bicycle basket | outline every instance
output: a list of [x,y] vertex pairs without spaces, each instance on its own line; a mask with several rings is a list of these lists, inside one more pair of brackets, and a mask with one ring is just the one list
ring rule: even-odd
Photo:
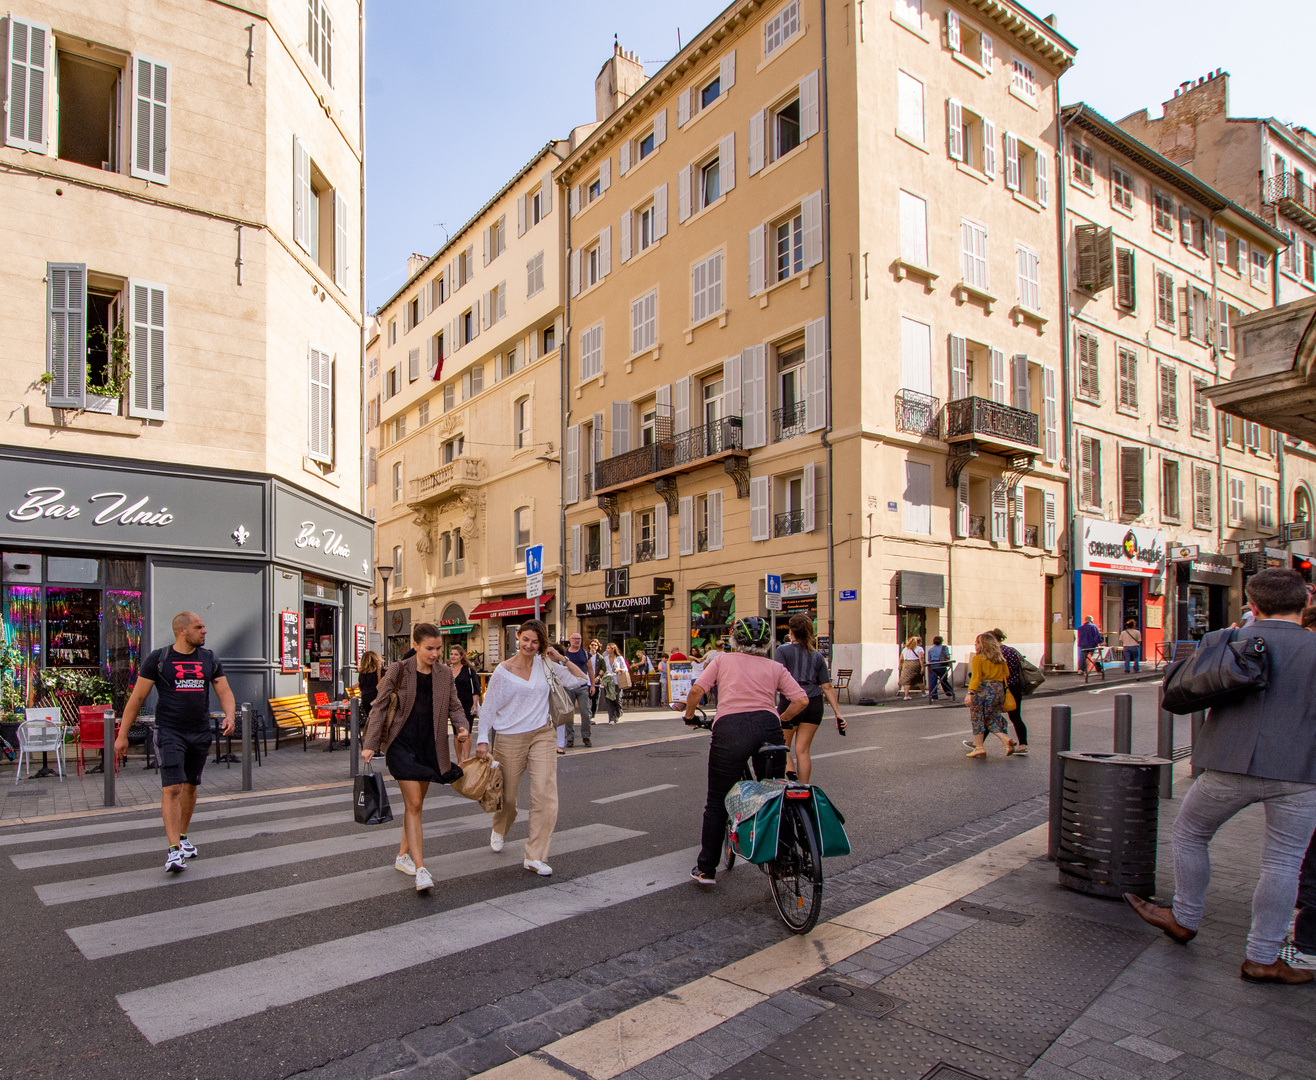
[[787,784],[779,780],[741,781],[733,785],[725,799],[732,845],[739,857],[756,864],[767,863],[777,856],[780,827],[781,798]]

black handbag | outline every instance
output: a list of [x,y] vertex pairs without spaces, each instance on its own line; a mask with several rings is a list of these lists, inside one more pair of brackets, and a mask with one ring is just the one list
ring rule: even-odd
[[393,816],[389,800],[382,775],[373,773],[371,765],[366,762],[367,773],[356,776],[354,783],[354,817],[357,824],[374,825],[392,822]]
[[1172,665],[1164,677],[1163,707],[1171,713],[1186,714],[1203,711],[1238,700],[1250,694],[1267,689],[1269,682],[1269,660],[1264,637],[1238,638],[1237,627],[1205,637],[1193,655]]

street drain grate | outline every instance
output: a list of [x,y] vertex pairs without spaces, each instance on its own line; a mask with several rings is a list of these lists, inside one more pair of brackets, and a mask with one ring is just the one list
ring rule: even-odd
[[981,1078],[957,1068],[939,1062],[932,1070],[924,1075],[920,1080],[981,1080]]
[[956,914],[984,921],[989,921],[1004,925],[1019,926],[1023,925],[1031,916],[1016,912],[993,908],[969,902],[962,901],[947,906],[943,910]]
[[884,1016],[900,1006],[902,1001],[875,990],[861,982],[834,975],[827,975],[815,979],[798,987],[800,991],[833,1004],[843,1005],[848,1008],[876,1018]]
[[698,756],[697,752],[689,751],[655,751],[653,752],[648,752],[646,756],[658,758],[680,758],[692,756]]

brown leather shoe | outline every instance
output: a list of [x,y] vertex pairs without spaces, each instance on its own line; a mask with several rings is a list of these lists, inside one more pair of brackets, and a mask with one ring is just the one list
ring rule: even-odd
[[1188,929],[1180,925],[1174,917],[1172,909],[1158,906],[1131,893],[1125,893],[1122,898],[1144,921],[1160,929],[1172,940],[1180,944],[1186,944],[1197,936],[1197,931]]
[[1275,983],[1294,985],[1312,982],[1316,975],[1313,971],[1294,969],[1280,958],[1270,965],[1263,965],[1245,958],[1241,968],[1241,978],[1252,982]]

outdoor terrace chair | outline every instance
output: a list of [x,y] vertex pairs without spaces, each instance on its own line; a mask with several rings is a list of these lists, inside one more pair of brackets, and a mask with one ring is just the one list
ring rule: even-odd
[[61,782],[63,778],[64,750],[64,726],[60,721],[61,714],[59,708],[29,708],[25,710],[26,719],[18,728],[19,755],[17,760],[15,784],[22,774],[24,756],[28,759],[29,773],[32,754],[55,752],[57,769]]

